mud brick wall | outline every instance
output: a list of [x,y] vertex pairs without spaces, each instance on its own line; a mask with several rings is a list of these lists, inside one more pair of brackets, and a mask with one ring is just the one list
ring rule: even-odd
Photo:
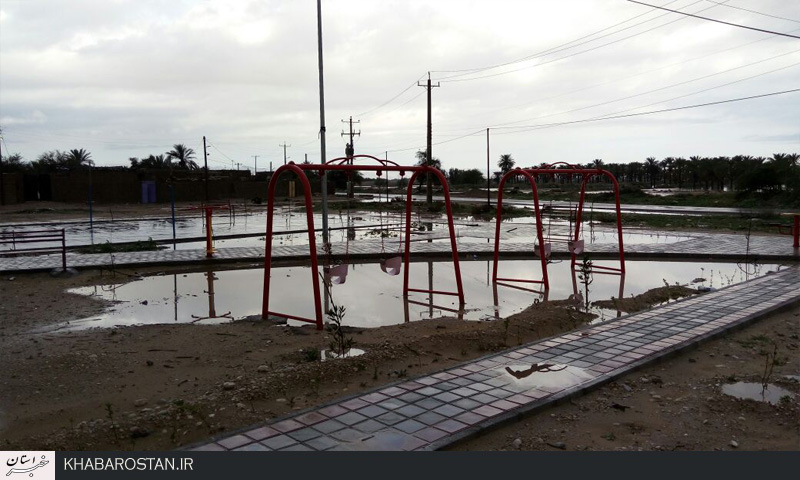
[[2,177],[3,189],[3,198],[5,205],[21,203],[24,201],[23,178],[22,174],[10,173],[3,173]]
[[[200,202],[206,199],[206,185],[204,173],[200,171],[174,171],[171,176],[169,171],[156,171],[140,172],[125,170],[112,170],[94,169],[91,173],[87,170],[51,174],[52,200],[61,202],[84,203],[88,201],[90,182],[92,186],[92,196],[95,203],[141,203],[142,181],[156,181],[156,202],[161,203],[171,203],[170,182],[174,187],[176,202]],[[256,177],[250,176],[248,171],[212,171],[209,175],[208,188],[210,201],[244,200],[249,201],[259,198],[266,202],[269,181],[268,175],[260,174]],[[281,178],[276,187],[276,198],[285,198],[288,194],[288,184],[291,179],[288,175]],[[319,193],[321,189],[319,178],[310,178],[312,193]],[[297,192],[302,197],[302,191],[298,181]],[[19,198],[24,198],[20,192]]]

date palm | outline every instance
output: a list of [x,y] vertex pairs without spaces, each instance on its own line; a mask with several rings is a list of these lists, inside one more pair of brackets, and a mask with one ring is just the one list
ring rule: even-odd
[[515,164],[515,160],[513,158],[511,154],[501,154],[497,165],[501,170],[504,175],[514,168]]
[[93,166],[95,164],[91,159],[91,154],[84,149],[72,149],[64,155],[64,163],[67,169],[71,170]]
[[186,170],[195,170],[199,169],[198,164],[193,160],[195,157],[195,152],[192,148],[188,147],[183,144],[173,144],[173,150],[166,152],[166,157],[171,161],[176,161],[178,168]]

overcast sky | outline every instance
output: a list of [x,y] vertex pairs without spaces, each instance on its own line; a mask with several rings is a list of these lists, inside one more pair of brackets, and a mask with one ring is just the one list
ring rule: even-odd
[[[800,92],[688,110],[569,125],[551,124],[672,108],[800,88],[800,40],[713,23],[618,0],[332,1],[322,1],[328,159],[344,155],[343,119],[361,120],[355,150],[409,164],[426,143],[426,95],[416,81],[425,81],[428,70],[441,87],[433,89],[433,152],[447,168],[486,168],[486,127],[505,127],[491,130],[491,159],[508,152],[523,166],[552,160],[585,163],[599,157],[607,162],[643,161],[647,157],[745,154],[767,156],[777,152],[800,152]],[[259,170],[283,163],[283,142],[291,161],[320,161],[316,2],[312,0],[173,0],[1,0],[0,5],[0,123],[4,132],[3,154],[18,152],[31,161],[45,150],[86,148],[98,165],[128,165],[128,158],[164,153],[175,143],[185,143],[202,155],[202,135],[208,136],[211,168],[231,167],[231,160],[252,168],[254,155],[259,155]],[[731,22],[800,36],[800,0],[653,0],[648,2]]]

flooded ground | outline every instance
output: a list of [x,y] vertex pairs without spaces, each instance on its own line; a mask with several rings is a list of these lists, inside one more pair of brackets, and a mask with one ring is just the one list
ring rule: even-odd
[[[67,246],[73,247],[107,243],[121,243],[152,240],[169,242],[173,237],[171,218],[154,218],[96,223],[91,229],[88,223],[64,224]],[[405,217],[401,212],[381,213],[334,209],[329,217],[330,238],[332,242],[349,242],[367,239],[384,239],[388,248],[399,248],[404,231]],[[246,214],[229,215],[219,211],[212,220],[215,248],[265,246],[266,215],[265,211],[251,211]],[[302,206],[292,206],[276,210],[274,228],[275,232],[274,245],[308,245],[307,222]],[[179,216],[175,223],[175,238],[180,241],[173,245],[168,243],[163,247],[181,249],[205,249],[205,221],[201,216]],[[412,240],[450,241],[445,215],[433,215],[414,212],[412,219]],[[453,219],[459,243],[494,242],[495,222],[466,216]],[[530,242],[535,236],[535,222],[531,216],[503,219],[501,230],[502,241],[511,243]],[[624,244],[673,243],[689,239],[689,236],[628,228],[623,235]],[[584,239],[588,245],[595,243],[617,243],[617,232],[613,226],[598,227],[592,223],[592,213],[587,211],[582,228]],[[573,222],[545,215],[541,223],[546,241],[564,241],[573,228]],[[0,231],[21,231],[41,229],[41,225],[20,227],[10,226],[0,227]],[[315,229],[321,229],[322,215],[314,214]],[[12,249],[14,245],[1,245],[0,249]],[[321,242],[321,232],[317,231],[316,238]],[[36,244],[42,247],[59,245]]]
[[765,402],[773,405],[777,405],[782,401],[791,401],[794,397],[793,393],[785,389],[772,384],[765,384],[750,382],[738,382],[736,383],[723,385],[722,390],[724,394],[732,396],[739,399],[744,399]]
[[[535,302],[565,300],[579,309],[587,309],[598,316],[597,322],[620,316],[619,310],[596,308],[590,302],[637,295],[654,288],[678,284],[706,290],[730,285],[780,269],[778,265],[742,265],[734,263],[700,263],[653,261],[628,261],[626,277],[594,273],[586,283],[579,274],[571,275],[569,261],[556,261],[549,265],[551,288],[547,295],[525,289],[526,284],[503,283],[494,285],[491,281],[492,261],[461,261],[461,267],[466,303],[461,309],[454,296],[411,293],[407,299],[402,296],[402,274],[394,276],[385,274],[377,263],[364,263],[348,265],[344,283],[333,285],[331,290],[334,302],[347,308],[343,325],[371,328],[446,316],[452,316],[470,320],[487,320],[500,319],[521,311]],[[79,329],[125,325],[172,323],[224,323],[261,313],[263,268],[154,275],[131,281],[121,278],[118,284],[77,288],[70,291],[82,295],[96,296],[117,303],[102,315],[59,325],[57,329]],[[310,266],[273,268],[270,310],[278,312],[308,317],[314,317]],[[411,263],[409,287],[445,291],[457,290],[452,263],[431,261]],[[508,260],[499,264],[499,277],[539,279],[541,275],[536,261]],[[615,266],[614,261],[603,261],[596,265]]]

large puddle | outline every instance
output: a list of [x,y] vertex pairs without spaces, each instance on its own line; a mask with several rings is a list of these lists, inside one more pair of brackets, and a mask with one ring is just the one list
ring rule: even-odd
[[[699,263],[655,261],[630,261],[626,263],[627,276],[594,274],[588,286],[577,275],[572,276],[569,261],[557,261],[549,265],[551,288],[547,295],[520,288],[520,284],[491,284],[492,261],[461,261],[461,270],[466,303],[461,310],[454,296],[413,293],[407,298],[402,297],[403,275],[387,275],[377,263],[348,264],[345,282],[331,286],[334,302],[347,308],[343,325],[362,327],[376,327],[445,316],[451,316],[472,320],[499,319],[519,312],[536,302],[547,300],[570,300],[578,309],[593,301],[633,296],[657,287],[679,284],[707,289],[723,287],[779,269],[777,265],[741,265],[734,263]],[[263,284],[263,268],[153,275],[118,284],[77,288],[70,292],[94,296],[117,303],[104,314],[56,326],[57,329],[78,329],[124,325],[179,323],[220,323],[260,314]],[[305,317],[314,317],[310,267],[273,268],[270,310]],[[442,291],[456,291],[453,266],[450,262],[412,262],[409,287]],[[540,277],[539,263],[532,260],[503,260],[499,266],[499,277],[536,279]],[[620,316],[619,311],[596,308],[589,304],[589,309],[598,315],[597,322]],[[615,266],[613,261],[597,261],[597,265]]]
[[737,398],[758,401],[768,403],[774,405],[778,405],[782,400],[785,396],[790,400],[794,399],[794,394],[787,390],[772,384],[768,384],[764,385],[760,383],[746,382],[738,382],[736,383],[723,385],[722,390],[723,393]]
[[[53,224],[47,227],[40,225],[0,227],[0,232],[35,230],[64,227],[67,246],[82,246],[107,242],[122,243],[149,240],[164,241],[173,240],[173,223],[166,212],[165,218],[140,219],[96,222],[91,229],[88,222],[78,223]],[[328,216],[332,242],[381,238],[380,231],[387,240],[399,240],[405,219],[401,212],[382,213],[334,209]],[[233,216],[221,211],[214,215],[212,222],[216,248],[263,246],[267,214],[261,209],[245,213],[239,210]],[[276,209],[274,228],[276,245],[304,245],[308,243],[307,222],[304,209],[297,205]],[[175,243],[176,249],[196,249],[205,247],[205,219],[199,215],[176,217],[175,232],[177,240],[198,239]],[[495,221],[478,220],[466,215],[455,219],[458,242],[481,242],[494,240]],[[446,220],[443,215],[428,215],[415,211],[412,216],[414,237],[449,238]],[[500,231],[504,242],[528,242],[535,236],[535,228],[532,217],[519,217],[504,220]],[[653,243],[671,243],[692,238],[687,236],[669,235],[627,228],[623,238],[626,244]],[[616,229],[608,226],[594,227],[591,223],[592,213],[587,210],[582,227],[586,243],[617,243]],[[565,236],[573,227],[569,222],[544,214],[543,227],[546,237]],[[321,214],[314,214],[315,228],[321,228]],[[14,246],[2,245],[1,249],[10,249]],[[42,244],[38,246],[57,246]]]

